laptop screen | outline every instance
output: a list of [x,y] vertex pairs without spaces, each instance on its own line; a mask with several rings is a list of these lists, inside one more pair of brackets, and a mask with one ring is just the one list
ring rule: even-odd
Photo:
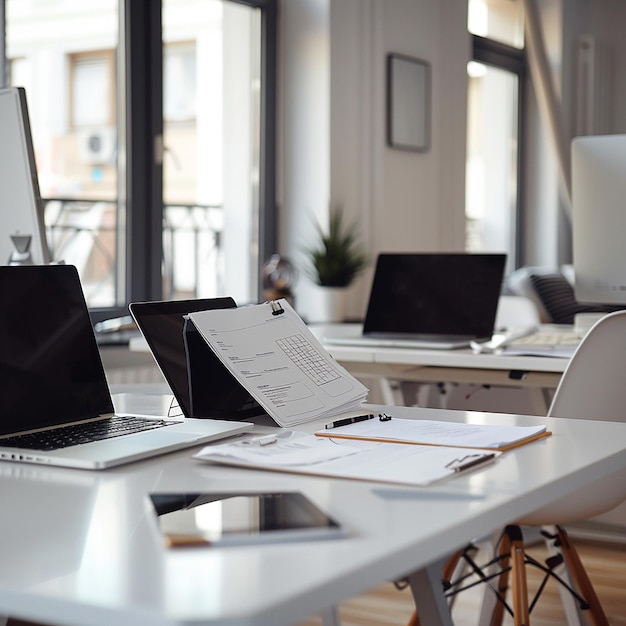
[[456,336],[486,338],[492,335],[503,278],[506,254],[427,253],[386,253],[379,255],[376,268],[363,330],[364,334],[384,334],[445,336]]
[[184,315],[197,311],[236,307],[235,301],[229,297],[220,298],[168,301],[139,302],[131,303],[129,308],[151,351],[162,373],[169,385],[185,416],[191,416],[190,410],[189,389],[185,348],[183,339]]
[[5,434],[71,422],[114,412],[105,375],[76,267],[69,265],[28,266],[0,266],[0,292],[4,294],[0,301],[0,433]]
[[210,417],[224,419],[241,419],[264,414],[263,410],[255,403],[213,354],[202,338],[193,344],[195,358],[196,399],[195,410],[192,410],[187,349],[185,345],[184,331],[186,314],[206,310],[232,308],[236,307],[235,299],[227,297],[172,301],[138,302],[130,304],[130,310],[148,345],[160,369],[168,383],[185,417]]

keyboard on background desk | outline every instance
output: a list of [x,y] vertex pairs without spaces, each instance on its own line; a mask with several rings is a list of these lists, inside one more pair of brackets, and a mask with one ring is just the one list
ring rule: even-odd
[[573,330],[539,330],[539,331],[516,339],[510,342],[509,346],[514,348],[517,347],[533,346],[546,347],[558,347],[577,346],[581,341],[583,334]]

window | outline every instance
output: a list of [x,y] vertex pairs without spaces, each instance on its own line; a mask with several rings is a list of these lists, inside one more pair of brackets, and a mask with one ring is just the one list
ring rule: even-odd
[[104,53],[82,54],[70,54],[71,88],[71,124],[72,128],[108,126],[115,122],[115,87],[114,54],[112,50]]
[[197,73],[196,64],[196,47],[195,42],[166,45],[164,49],[164,100],[163,104],[164,112],[164,119],[166,123],[185,122],[194,122],[196,118],[196,104],[197,100],[196,77]]
[[[129,301],[182,297],[232,295],[240,302],[257,300],[261,261],[275,251],[274,147],[276,0],[167,0],[144,3],[110,0],[86,4],[78,0],[49,3],[26,3],[19,0],[5,0],[6,44],[4,74],[27,91],[48,239],[55,259],[77,265],[94,319],[126,313]],[[47,37],[37,36],[44,27]]]
[[163,0],[163,39],[165,48],[163,74],[163,190],[165,202],[163,252],[167,270],[164,274],[163,289],[166,298],[213,297],[219,295],[231,295],[239,302],[256,301],[260,266],[258,232],[259,162],[260,128],[261,12],[259,8],[216,0]]
[[[516,47],[474,35],[473,59],[468,66],[468,103],[466,185],[466,250],[471,251],[502,251],[507,253],[507,272],[514,269],[521,263],[521,187],[520,180],[522,147],[521,142],[521,126],[525,68],[524,50]],[[476,29],[476,14],[482,17],[482,32],[494,33],[502,39],[509,38],[512,42],[519,43],[521,0],[501,2],[497,1],[470,0],[469,23],[467,27]]]
[[[117,280],[116,267],[117,260],[116,248],[118,228],[117,192],[118,180],[116,153],[117,148],[115,58],[118,36],[118,0],[106,0],[87,6],[75,0],[60,3],[25,3],[18,0],[6,0],[6,53],[11,66],[10,82],[26,89],[41,192],[44,201],[47,236],[53,259],[77,265],[89,304],[95,307],[111,307],[123,302],[125,284]],[[42,27],[48,35],[41,37]]]
[[524,11],[523,0],[468,0],[468,29],[470,33],[519,49],[524,48]]

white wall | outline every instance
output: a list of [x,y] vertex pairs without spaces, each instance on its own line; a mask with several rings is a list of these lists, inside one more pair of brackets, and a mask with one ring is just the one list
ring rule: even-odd
[[[605,125],[596,132],[626,133],[626,40],[623,36],[623,27],[626,22],[626,3],[622,0],[534,0],[539,8],[552,77],[560,102],[560,112],[566,137],[571,140],[576,134],[575,122],[576,112],[575,98],[577,86],[576,45],[580,35],[590,35],[608,51],[609,88],[606,97],[608,101],[608,118]],[[559,194],[558,169],[546,124],[541,117],[533,92],[528,99],[530,118],[526,130],[527,167],[525,193],[526,228],[525,257],[528,264],[554,266],[571,262],[571,228],[567,206]]]
[[[301,265],[303,245],[311,235],[310,210],[324,220],[329,207],[342,207],[349,217],[356,217],[372,261],[379,251],[460,250],[464,248],[464,211],[467,84],[466,65],[470,57],[470,39],[466,29],[467,3],[461,0],[282,0],[280,7],[282,35],[279,108],[281,176],[278,182],[280,225],[280,251]],[[564,127],[571,134],[575,85],[574,41],[579,34],[592,34],[609,47],[611,55],[611,133],[626,132],[626,38],[622,37],[626,16],[625,0],[536,0],[542,17],[552,75],[563,103]],[[558,169],[546,125],[541,119],[532,89],[527,102],[533,114],[526,130],[527,164],[525,198],[527,235],[524,250],[527,264],[554,265],[568,261],[571,237],[563,204],[559,195]],[[428,60],[432,69],[431,149],[424,154],[394,150],[385,145],[385,55],[392,51]],[[371,279],[371,269],[351,288],[348,316],[362,317]],[[301,276],[295,298],[304,308],[311,295],[310,283]]]
[[330,0],[283,0],[280,6],[279,41],[279,54],[278,139],[277,143],[278,167],[277,195],[279,227],[279,252],[292,260],[300,270],[296,302],[296,309],[306,308],[307,292],[301,289],[307,282],[302,272],[303,247],[310,239],[314,219],[318,219],[322,223],[327,214],[330,200],[329,165],[330,137],[329,115],[330,101],[330,59],[329,16]]
[[[380,251],[410,251],[440,249],[464,249],[465,116],[467,91],[466,66],[470,51],[466,23],[466,3],[453,0],[288,0],[281,3],[282,56],[281,133],[279,142],[284,178],[279,184],[281,251],[298,263],[302,258],[301,249],[311,232],[307,211],[314,209],[322,219],[330,207],[342,207],[349,219],[356,218],[372,261]],[[390,149],[385,143],[385,58],[392,51],[426,60],[431,64],[432,80],[431,149],[423,154]],[[348,316],[362,317],[371,278],[371,268],[351,290]],[[310,292],[306,279],[301,276],[295,301],[304,307]],[[329,144],[324,163],[311,151],[322,148],[325,140]],[[324,49],[329,53],[324,77]]]

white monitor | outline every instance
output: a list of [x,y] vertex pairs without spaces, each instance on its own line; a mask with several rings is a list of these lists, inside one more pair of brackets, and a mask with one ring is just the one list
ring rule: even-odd
[[572,143],[572,197],[573,259],[575,274],[575,295],[579,302],[614,304],[626,304],[626,135],[604,135],[600,136],[576,137]]
[[50,262],[49,251],[46,242],[42,203],[40,194],[25,92],[23,88],[17,87],[0,89],[0,265],[21,264],[46,264]]

